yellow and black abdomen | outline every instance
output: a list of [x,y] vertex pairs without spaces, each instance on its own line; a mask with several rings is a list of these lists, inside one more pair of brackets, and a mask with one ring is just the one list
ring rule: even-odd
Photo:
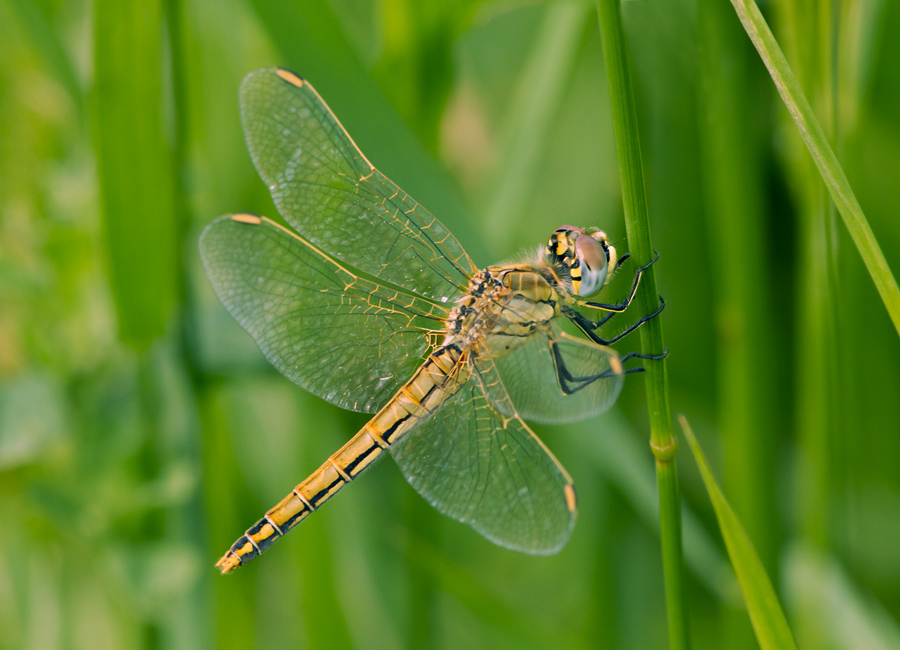
[[413,376],[377,414],[347,443],[247,531],[215,565],[225,574],[248,562],[267,550],[272,544],[306,518],[355,478],[398,439],[450,397],[466,379],[465,362],[458,347],[451,345],[439,348],[431,354]]

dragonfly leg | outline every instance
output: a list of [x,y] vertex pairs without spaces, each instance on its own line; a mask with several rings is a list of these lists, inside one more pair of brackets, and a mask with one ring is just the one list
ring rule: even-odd
[[[667,345],[662,354],[657,355],[637,353],[636,352],[625,354],[620,360],[623,364],[633,358],[649,360],[661,360],[666,358],[668,354]],[[624,374],[628,374],[640,372],[644,372],[646,368],[642,366],[626,369]]]
[[[659,257],[658,253],[654,251],[655,255],[651,261],[637,269],[632,287],[627,298],[619,303],[604,303],[585,301],[578,304],[582,306],[617,313],[625,311],[634,299],[643,272],[657,261]],[[627,254],[617,263],[617,268],[628,258],[629,254]]]
[[588,386],[597,380],[612,377],[618,374],[612,368],[608,368],[603,371],[593,375],[579,376],[574,376],[567,367],[563,356],[557,343],[551,343],[552,356],[559,387],[564,394],[569,395],[574,393]]
[[610,320],[614,315],[621,313],[621,312],[612,311],[607,314],[598,320],[593,322],[593,327],[592,329],[596,330]]
[[660,306],[653,312],[644,316],[636,322],[623,331],[606,340],[595,333],[597,329],[611,318],[612,314],[607,315],[597,321],[593,321],[574,309],[568,308],[563,308],[563,313],[587,336],[595,343],[606,346],[610,345],[626,336],[642,325],[642,324],[655,317],[665,308],[665,300],[659,295]]

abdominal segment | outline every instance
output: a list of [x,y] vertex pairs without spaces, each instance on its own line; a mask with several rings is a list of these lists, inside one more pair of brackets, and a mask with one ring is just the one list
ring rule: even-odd
[[228,573],[252,560],[264,552],[277,540],[315,511],[358,475],[404,434],[443,404],[465,380],[464,362],[460,349],[453,344],[439,348],[430,355],[413,376],[398,392],[358,433],[263,517],[240,537],[216,564],[223,574]]

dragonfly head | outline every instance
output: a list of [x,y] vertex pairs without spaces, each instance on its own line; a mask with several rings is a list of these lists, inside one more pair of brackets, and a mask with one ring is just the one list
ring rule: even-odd
[[599,230],[591,232],[576,226],[562,226],[552,234],[545,250],[545,262],[563,272],[559,274],[566,288],[574,295],[585,297],[593,296],[610,281],[617,264],[617,255],[614,247],[608,244],[606,234]]

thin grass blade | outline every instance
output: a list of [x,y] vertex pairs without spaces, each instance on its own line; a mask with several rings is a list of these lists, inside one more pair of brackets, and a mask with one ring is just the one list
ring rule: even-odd
[[679,415],[679,421],[693,453],[708,493],[712,502],[728,553],[740,584],[756,636],[763,650],[776,649],[797,649],[782,609],[771,583],[753,546],[714,478],[703,453],[685,417]]
[[900,290],[850,185],[798,81],[755,2],[751,0],[730,0],[745,30],[762,58],[820,173],[869,272],[896,329],[900,334]]

